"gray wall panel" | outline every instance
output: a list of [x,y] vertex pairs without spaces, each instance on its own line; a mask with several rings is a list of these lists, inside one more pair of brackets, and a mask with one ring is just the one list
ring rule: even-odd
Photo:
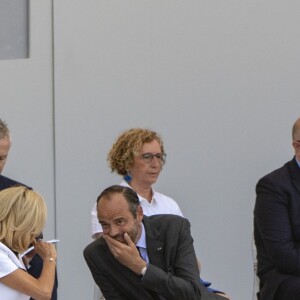
[[28,21],[29,4],[28,0],[1,0],[0,3],[0,59],[4,59],[27,58],[28,56],[29,48],[28,44],[29,38],[29,19]]
[[[30,41],[31,55],[29,60],[0,60],[1,100],[1,117],[9,123],[14,141],[5,174],[28,183],[45,195],[49,209],[49,221],[45,230],[47,237],[59,237],[58,251],[59,299],[92,299],[93,281],[82,255],[83,248],[90,242],[90,211],[99,192],[108,185],[120,182],[120,178],[110,173],[106,160],[106,154],[118,134],[126,128],[141,126],[157,130],[163,137],[168,155],[167,162],[155,188],[177,200],[185,215],[191,222],[197,255],[201,260],[203,277],[236,299],[249,300],[252,296],[252,212],[255,198],[254,189],[258,178],[281,165],[293,155],[290,140],[291,125],[299,115],[299,19],[297,13],[300,7],[299,2],[267,1],[114,1],[74,0],[54,1],[54,19],[52,24],[52,1],[32,0],[30,4]],[[54,41],[52,41],[52,25],[54,30]]]
[[[197,254],[201,260],[203,277],[213,281],[215,286],[226,291],[234,299],[252,299],[252,212],[255,198],[254,189],[259,177],[282,164],[292,156],[290,145],[290,128],[299,112],[299,67],[299,20],[297,13],[300,7],[299,2],[266,1],[87,1],[55,1],[56,100],[58,211],[58,233],[71,245],[60,250],[66,264],[60,271],[65,289],[62,293],[64,299],[71,299],[75,289],[79,298],[91,299],[92,293],[92,279],[81,255],[82,249],[90,240],[90,222],[89,213],[99,191],[108,185],[119,182],[119,177],[111,175],[106,162],[106,155],[114,139],[122,130],[135,126],[151,127],[161,133],[165,141],[168,159],[156,188],[176,199],[191,222]],[[68,279],[70,267],[74,272],[72,282]]]

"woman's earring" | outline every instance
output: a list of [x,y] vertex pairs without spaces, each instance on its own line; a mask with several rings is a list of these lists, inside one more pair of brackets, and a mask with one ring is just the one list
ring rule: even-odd
[[130,175],[128,171],[127,174],[124,175],[123,178],[127,183],[130,183],[132,179],[131,175]]

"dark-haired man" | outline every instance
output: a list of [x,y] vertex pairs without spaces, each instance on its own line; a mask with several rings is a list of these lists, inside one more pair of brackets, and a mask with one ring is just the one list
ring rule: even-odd
[[97,203],[98,218],[103,230],[103,236],[99,238],[86,247],[84,251],[84,256],[95,281],[98,285],[106,299],[152,300],[156,299],[175,300],[194,300],[223,299],[223,297],[209,292],[199,281],[199,271],[190,230],[190,224],[187,219],[173,215],[157,215],[145,217],[137,195],[131,188],[115,185],[104,190],[98,198]]

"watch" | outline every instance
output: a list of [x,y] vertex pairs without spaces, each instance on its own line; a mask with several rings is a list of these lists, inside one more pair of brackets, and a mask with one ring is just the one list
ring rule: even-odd
[[141,276],[144,276],[147,270],[149,264],[147,263],[145,267],[142,268],[141,272]]

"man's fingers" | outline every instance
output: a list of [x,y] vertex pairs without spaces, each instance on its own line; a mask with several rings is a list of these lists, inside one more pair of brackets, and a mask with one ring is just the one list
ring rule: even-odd
[[135,245],[128,234],[129,233],[124,233],[124,238],[127,243],[130,247],[135,246]]
[[103,236],[108,245],[110,249],[114,248],[115,250],[121,248],[123,248],[125,245],[122,243],[118,241],[107,235],[105,236]]
[[119,242],[111,237],[107,235],[103,235],[103,237],[107,243],[111,248],[111,246],[115,246],[117,247],[120,242]]
[[132,248],[136,249],[135,245],[128,234],[129,233],[124,233],[124,239],[126,243],[121,243],[123,242],[118,241],[111,237],[107,235],[103,235],[103,237],[107,243],[108,247],[110,248],[111,252],[113,252],[112,249],[114,249],[116,253],[120,251],[123,251],[128,247],[132,249]]
[[115,256],[115,254],[116,254],[112,244],[111,242],[112,240],[109,236],[103,235],[103,237],[105,240],[112,254]]
[[107,235],[103,235],[103,237],[110,249],[112,247],[111,244],[112,239],[108,236]]

